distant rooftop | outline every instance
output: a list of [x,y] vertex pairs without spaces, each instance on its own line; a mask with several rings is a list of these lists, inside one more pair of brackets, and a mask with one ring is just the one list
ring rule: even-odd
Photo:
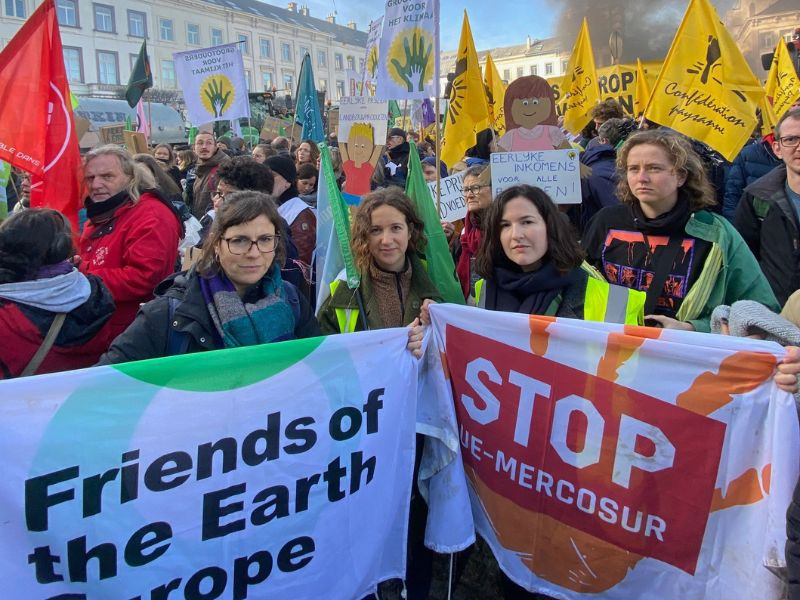
[[[528,56],[535,56],[545,54],[559,53],[563,47],[560,39],[555,37],[538,40],[530,38],[525,43],[509,46],[495,48],[488,50],[478,51],[478,58],[480,62],[484,62],[487,54],[491,53],[493,60],[496,60],[509,57]],[[440,59],[442,64],[454,63],[458,50],[441,52]]]
[[[797,11],[800,7],[797,0],[777,0],[759,13],[758,16],[766,16],[779,14],[787,12],[792,12]],[[800,24],[793,24],[796,26],[800,26]]]
[[300,27],[315,30],[333,36],[338,43],[362,47],[366,47],[367,39],[367,33],[350,26],[335,24],[333,16],[326,19],[312,17],[306,7],[298,7],[297,3],[288,3],[289,8],[282,8],[256,0],[203,0],[209,3],[224,8],[240,12],[247,13],[278,21],[291,26]]

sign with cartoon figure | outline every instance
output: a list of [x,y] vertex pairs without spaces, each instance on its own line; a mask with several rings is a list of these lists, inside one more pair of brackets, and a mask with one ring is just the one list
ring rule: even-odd
[[383,150],[387,129],[387,121],[388,103],[369,96],[358,96],[354,97],[343,97],[340,102],[338,133],[340,151],[342,155],[343,167],[346,177],[343,191],[354,196],[362,196],[370,191],[370,180]]
[[537,76],[527,76],[514,80],[506,90],[504,102],[504,112],[506,124],[506,132],[498,141],[498,145],[507,152],[552,150],[559,148],[568,148],[569,144],[557,123],[556,103],[553,90],[547,80]]
[[438,38],[439,0],[385,0],[385,13],[377,60],[377,96],[384,99],[420,99],[437,95],[439,42]]
[[183,92],[189,121],[193,123],[206,123],[222,120],[231,120],[250,117],[249,104],[241,50],[238,44],[228,44],[220,46],[173,54],[177,80]]
[[492,196],[495,197],[504,190],[515,185],[526,184],[539,188],[546,192],[556,204],[575,204],[581,202],[580,165],[578,151],[572,148],[555,150],[491,153]]

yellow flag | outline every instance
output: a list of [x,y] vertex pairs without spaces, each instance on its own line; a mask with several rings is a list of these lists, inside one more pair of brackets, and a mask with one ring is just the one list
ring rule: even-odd
[[489,52],[484,69],[484,81],[486,88],[487,97],[490,122],[493,126],[498,136],[502,136],[506,130],[504,111],[504,97],[507,86],[503,82]]
[[766,95],[772,106],[775,118],[779,119],[800,97],[800,81],[785,43],[781,38],[776,48],[765,86]]
[[584,17],[580,31],[571,55],[563,81],[565,96],[564,115],[564,128],[574,134],[578,133],[591,121],[590,113],[595,104],[600,103],[600,94],[587,21]]
[[449,98],[449,105],[442,144],[442,159],[449,168],[464,157],[465,151],[476,144],[476,127],[486,125],[489,115],[485,89],[467,15],[465,9],[453,83]]
[[764,93],[763,89],[713,7],[708,0],[691,0],[673,41],[651,95],[645,114],[647,118],[705,143],[729,160],[733,160],[750,136],[756,124],[755,109]]
[[637,57],[636,76],[636,81],[634,107],[634,116],[638,118],[647,105],[650,95],[650,89],[647,81],[647,77],[645,72],[641,60]]
[[761,115],[762,119],[761,124],[761,132],[762,136],[767,135],[773,131],[778,119],[775,114],[773,107],[769,100],[766,95],[761,100],[758,105],[761,110]]

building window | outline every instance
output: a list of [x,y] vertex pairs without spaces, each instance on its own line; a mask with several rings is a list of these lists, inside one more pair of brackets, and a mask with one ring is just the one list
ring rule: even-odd
[[561,65],[561,73],[563,74],[567,72],[568,66],[568,60],[562,60]]
[[143,38],[147,37],[146,18],[145,13],[131,10],[128,10],[128,20],[129,36]]
[[340,99],[345,96],[345,82],[341,80],[337,80],[336,83],[336,89],[337,99]]
[[552,75],[553,73],[553,64],[551,63],[546,63],[545,66],[545,75]]
[[767,32],[761,32],[759,36],[760,42],[760,47],[765,50],[771,50],[775,48],[776,44],[775,35],[771,30]]
[[309,48],[304,46],[300,46],[299,49],[299,58],[302,62],[306,54],[312,55]]
[[211,45],[214,46],[223,45],[223,39],[222,30],[215,28],[211,28]]
[[174,41],[174,35],[173,22],[171,19],[161,18],[160,17],[159,22],[160,39],[164,41]]
[[260,38],[259,42],[260,50],[260,58],[271,58],[272,53],[271,50],[271,41],[268,39]]
[[290,94],[294,92],[293,74],[284,72],[283,75],[283,79],[284,89],[287,90]]
[[118,85],[119,83],[118,57],[116,52],[104,51],[97,51],[98,77],[99,83],[103,84]]
[[518,78],[523,76],[524,74],[524,68],[522,67],[517,67],[516,70],[516,77]]
[[292,49],[290,44],[283,42],[281,45],[281,57],[284,62],[292,62]]
[[359,72],[363,72],[365,68],[365,60],[364,58],[360,58],[359,61]]
[[5,5],[6,15],[14,17],[24,18],[26,17],[24,0],[5,0]]
[[70,27],[79,27],[77,0],[58,0],[57,5],[57,12],[59,25]]
[[251,90],[252,86],[252,78],[251,71],[247,70],[245,70],[246,85],[248,93]]
[[341,54],[337,53],[335,55],[335,68],[338,70],[343,70],[343,57]]
[[176,79],[174,61],[170,60],[161,60],[161,83],[163,88],[176,88]]
[[327,67],[327,52],[323,50],[319,50],[317,58],[318,66],[323,68]]
[[199,25],[195,24],[187,23],[187,43],[193,45],[200,45],[200,29]]
[[318,83],[319,87],[319,91],[327,91],[327,79],[319,79]]
[[63,49],[64,59],[67,77],[70,83],[82,83],[84,80],[82,60],[81,49],[76,47],[69,47],[65,46]]
[[116,32],[115,28],[114,9],[110,6],[99,4],[94,4],[95,31],[114,33]]
[[138,59],[138,54],[129,54],[129,64],[131,72],[134,70],[136,63]]
[[264,91],[268,91],[272,89],[273,83],[273,73],[269,71],[262,71],[262,84]]
[[538,75],[538,65],[531,65],[530,68],[530,75]]
[[249,37],[244,34],[238,34],[238,40],[242,54],[246,55],[250,55],[249,44]]
[[348,56],[347,59],[347,68],[354,71],[355,69],[355,60],[353,56]]
[[509,82],[511,77],[510,76],[510,69],[504,69],[503,74],[503,79],[507,82]]

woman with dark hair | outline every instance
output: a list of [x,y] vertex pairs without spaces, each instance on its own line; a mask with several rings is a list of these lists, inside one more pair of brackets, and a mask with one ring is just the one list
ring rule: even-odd
[[285,257],[284,243],[280,234],[280,218],[273,201],[265,194],[257,192],[237,192],[227,196],[215,219],[201,257],[194,268],[167,279],[156,290],[157,297],[143,306],[132,325],[116,339],[109,350],[101,359],[101,363],[116,363],[170,355],[260,344],[319,335],[319,328],[310,306],[291,283],[281,280],[280,269]]
[[711,314],[716,305],[729,305],[739,300],[756,300],[777,313],[780,307],[757,262],[740,235],[728,221],[708,209],[717,202],[700,159],[687,140],[673,133],[652,129],[629,137],[617,154],[617,197],[622,204],[601,209],[589,224],[582,242],[591,263],[598,268],[609,282],[646,292],[645,317],[651,325],[688,330],[709,331]]
[[482,278],[475,285],[474,305],[493,310],[642,325],[644,294],[609,284],[583,265],[584,254],[568,221],[544,191],[526,184],[504,189],[486,212],[484,234],[476,259],[475,269]]
[[297,148],[295,155],[296,168],[299,168],[303,164],[310,164],[316,167],[318,158],[320,154],[316,144],[311,140],[306,139],[302,141]]
[[171,144],[158,144],[153,150],[153,157],[161,167],[173,180],[180,189],[180,182],[182,177],[181,172],[176,163],[176,156]]
[[84,275],[73,266],[72,260],[76,253],[69,223],[59,212],[49,209],[32,208],[12,215],[0,225],[0,340],[0,379],[88,367],[95,363],[113,339],[108,324],[114,310],[114,303],[110,293],[98,276]]

